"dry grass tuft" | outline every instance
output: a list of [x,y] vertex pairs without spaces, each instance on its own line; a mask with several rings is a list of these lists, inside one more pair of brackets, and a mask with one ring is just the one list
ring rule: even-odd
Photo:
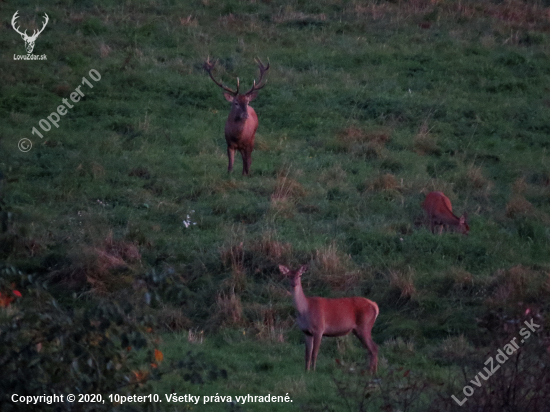
[[410,355],[415,353],[414,342],[410,340],[409,341],[405,341],[400,337],[396,338],[390,338],[384,342],[383,346],[389,350],[394,353],[406,355]]
[[521,195],[518,194],[513,196],[506,206],[506,216],[510,218],[514,218],[522,216],[534,216],[535,212],[535,209],[532,204],[528,201]]
[[252,246],[253,250],[258,252],[272,261],[276,262],[283,261],[291,254],[292,248],[291,243],[283,243],[278,241],[276,232],[272,231],[267,231],[262,234],[261,239]]
[[547,301],[550,296],[550,276],[547,270],[539,268],[532,268],[521,265],[517,265],[507,270],[498,270],[492,280],[492,293],[486,300],[485,304],[490,307],[495,308],[510,307],[516,309],[525,302],[542,303]]
[[215,312],[212,316],[211,322],[218,326],[224,327],[231,326],[238,326],[243,324],[243,309],[240,297],[233,292],[228,293],[230,294],[220,293],[216,298],[216,305]]
[[62,283],[70,288],[79,289],[90,287],[92,293],[105,294],[130,285],[133,280],[129,274],[136,269],[141,261],[141,256],[139,250],[135,244],[121,240],[114,240],[111,232],[101,243],[95,246],[87,246],[76,248],[69,255],[74,264],[51,273],[52,280]]
[[110,54],[112,50],[109,46],[104,43],[101,43],[99,50],[100,57],[103,59],[108,57]]
[[424,121],[420,127],[416,135],[413,140],[413,144],[414,150],[417,154],[422,155],[440,155],[441,151],[437,145],[437,137],[431,134],[428,126],[428,122]]
[[199,332],[198,330],[194,331],[193,329],[189,329],[188,332],[188,342],[194,344],[200,344],[204,343],[204,331],[202,330]]
[[365,185],[368,191],[376,192],[385,191],[395,191],[399,189],[400,185],[394,175],[390,174],[391,173],[387,173],[378,176],[372,179],[367,181]]
[[[393,19],[402,20],[423,18],[427,15],[435,13],[442,17],[471,19],[489,16],[495,19],[495,23],[501,23],[508,29],[524,29],[546,31],[548,26],[548,20],[550,16],[550,7],[545,7],[544,2],[520,0],[509,0],[497,2],[486,1],[482,2],[471,2],[436,0],[411,0],[405,2],[401,1],[372,3],[358,2],[353,2],[347,7],[346,14],[358,15],[375,20],[391,15]],[[422,22],[424,28],[429,28],[431,24],[427,21]]]
[[490,192],[493,186],[493,182],[487,179],[483,174],[482,167],[477,167],[473,164],[471,164],[458,175],[455,181],[456,187],[459,190],[463,190],[467,189],[472,191],[479,195],[483,195],[487,196]]
[[453,281],[454,282],[453,287],[455,289],[459,289],[461,290],[471,288],[474,284],[474,279],[473,275],[469,272],[461,268],[457,267],[452,267],[449,274]]
[[294,321],[289,318],[286,323],[278,321],[278,315],[276,310],[270,307],[266,308],[265,307],[260,309],[260,315],[261,321],[254,322],[255,335],[258,340],[262,341],[277,342],[281,343],[285,342],[284,334],[284,330],[289,329]]
[[277,176],[277,180],[275,189],[271,197],[272,202],[284,202],[297,199],[305,196],[306,192],[302,185],[295,180],[289,177],[290,169],[279,172]]
[[180,25],[187,27],[198,27],[198,20],[191,15],[190,15],[186,17],[180,17],[179,19]]
[[358,285],[360,280],[360,273],[355,268],[350,256],[340,252],[335,243],[331,243],[328,247],[316,250],[314,261],[312,265],[312,272],[321,280],[335,290],[339,290],[346,291],[352,289]]
[[443,340],[439,345],[435,352],[435,356],[443,359],[449,362],[455,363],[460,360],[464,359],[471,355],[474,350],[473,346],[467,340],[463,334],[459,336],[449,337]]
[[338,143],[342,146],[351,154],[358,157],[375,158],[379,158],[385,145],[391,139],[391,130],[383,128],[366,130],[355,127],[348,127],[340,132],[337,137]]
[[235,189],[239,187],[239,185],[237,181],[233,180],[222,180],[215,182],[212,186],[212,191],[215,193],[219,193],[224,194]]
[[278,14],[272,17],[272,21],[278,24],[289,23],[304,23],[319,22],[323,22],[327,20],[327,16],[323,13],[317,14],[311,14],[300,12],[292,11],[291,7],[287,7]]
[[411,299],[416,293],[416,289],[414,285],[414,270],[410,267],[406,270],[389,270],[389,283],[390,287],[396,290],[400,293],[400,299]]
[[184,315],[180,309],[171,307],[165,307],[158,312],[157,315],[158,324],[165,329],[172,332],[177,332],[186,329],[190,328],[192,324],[191,320]]
[[246,278],[246,273],[244,265],[244,259],[245,253],[242,240],[239,244],[230,244],[227,246],[221,248],[220,252],[222,264],[227,267],[231,267],[231,276],[223,281],[221,287],[227,290],[231,290],[234,294],[235,291],[240,292],[246,288],[247,279]]
[[296,204],[296,200],[305,196],[306,192],[302,185],[295,180],[289,177],[290,169],[286,169],[288,170],[279,172],[277,177],[276,186],[272,195],[271,196],[271,207],[272,211],[287,218],[293,218]]
[[512,186],[512,192],[515,194],[521,195],[521,194],[525,193],[528,187],[524,177],[522,177],[515,180]]
[[340,164],[336,164],[328,169],[323,171],[320,175],[318,181],[328,188],[341,187],[346,184],[346,180],[347,174],[342,168]]
[[480,189],[485,187],[488,185],[488,181],[483,175],[481,167],[475,167],[474,165],[470,165],[467,169],[466,176],[469,186],[475,189]]

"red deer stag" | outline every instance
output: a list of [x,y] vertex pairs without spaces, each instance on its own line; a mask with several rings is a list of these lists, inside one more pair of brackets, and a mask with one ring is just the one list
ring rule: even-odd
[[465,212],[460,218],[452,213],[452,206],[450,200],[441,192],[435,191],[428,194],[422,205],[430,221],[430,228],[433,234],[436,225],[440,225],[439,234],[441,234],[445,226],[452,227],[457,231],[465,235],[469,234],[469,226],[467,222],[467,215]]
[[294,271],[283,265],[278,265],[281,273],[290,278],[294,305],[298,313],[297,320],[298,326],[306,336],[306,347],[305,354],[306,370],[310,370],[311,363],[314,371],[321,341],[323,336],[334,337],[348,335],[351,331],[355,334],[370,353],[370,373],[376,373],[378,360],[378,349],[371,337],[371,331],[379,312],[378,305],[374,302],[362,297],[336,298],[306,297],[303,291],[301,283],[301,276],[308,268],[307,264]]
[[254,145],[255,134],[258,127],[258,118],[253,108],[248,105],[257,97],[258,91],[265,86],[265,82],[262,83],[264,75],[269,69],[269,63],[266,67],[258,58],[257,61],[260,73],[260,79],[257,85],[255,79],[250,90],[243,94],[239,94],[239,80],[237,77],[237,87],[235,91],[225,86],[216,80],[212,74],[212,70],[216,63],[211,63],[208,58],[204,64],[204,68],[208,73],[213,81],[225,91],[224,96],[226,100],[232,103],[230,112],[225,127],[225,136],[227,144],[227,149],[229,161],[228,172],[232,171],[233,167],[235,150],[240,151],[243,161],[243,175],[249,175],[251,163],[251,156]]

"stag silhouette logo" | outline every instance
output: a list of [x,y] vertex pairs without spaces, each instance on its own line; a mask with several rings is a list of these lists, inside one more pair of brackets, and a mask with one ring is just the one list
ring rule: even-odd
[[48,14],[44,13],[44,22],[42,28],[39,30],[34,30],[31,36],[27,35],[27,30],[22,33],[16,25],[16,21],[18,17],[18,10],[13,15],[11,23],[14,30],[19,34],[20,34],[25,43],[25,47],[28,54],[32,54],[35,44],[36,39],[46,26],[49,20]]

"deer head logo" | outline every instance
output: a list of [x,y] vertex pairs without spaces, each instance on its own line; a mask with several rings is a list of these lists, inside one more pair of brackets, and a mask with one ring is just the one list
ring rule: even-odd
[[18,17],[18,11],[16,11],[12,19],[11,23],[14,30],[19,34],[20,34],[25,43],[25,47],[28,54],[32,54],[35,44],[35,42],[39,34],[43,31],[47,24],[49,20],[48,16],[45,12],[44,16],[45,22],[40,30],[34,30],[32,36],[28,36],[25,31],[23,34],[16,25],[16,21]]

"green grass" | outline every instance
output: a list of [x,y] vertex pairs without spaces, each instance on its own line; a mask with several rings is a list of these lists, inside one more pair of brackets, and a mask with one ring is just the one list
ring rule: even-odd
[[[513,314],[527,306],[548,309],[548,254],[550,250],[549,75],[548,56],[550,41],[543,3],[497,2],[416,2],[298,1],[138,1],[122,5],[107,0],[93,3],[62,2],[36,8],[28,2],[18,4],[22,28],[47,11],[51,21],[36,43],[34,54],[47,54],[47,61],[13,61],[11,55],[25,53],[20,36],[8,29],[1,40],[0,169],[4,177],[0,192],[0,216],[8,225],[0,235],[0,259],[55,284],[57,296],[72,305],[92,305],[97,294],[141,303],[146,292],[153,294],[152,306],[142,308],[157,317],[166,362],[191,349],[201,351],[209,362],[227,370],[230,378],[198,386],[189,385],[175,371],[154,384],[156,393],[233,394],[290,394],[294,404],[241,410],[340,410],[344,407],[333,381],[338,345],[326,338],[321,350],[319,370],[314,374],[303,374],[303,338],[292,321],[294,315],[288,283],[281,278],[276,265],[313,264],[303,280],[306,294],[326,296],[363,295],[379,303],[381,312],[372,335],[381,348],[382,369],[405,366],[435,377],[456,371],[459,361],[431,358],[433,348],[461,335],[482,352],[487,342],[476,320],[495,308]],[[257,74],[254,57],[270,62],[267,85],[252,104],[260,119],[250,178],[242,178],[239,156],[232,176],[227,175],[227,158],[223,129],[229,106],[201,66],[207,56],[219,60],[214,73],[230,86],[238,76],[247,88]],[[470,236],[430,234],[423,221],[420,203],[431,190],[444,190],[458,215],[469,212]],[[95,87],[81,86],[86,95],[41,139],[30,132],[82,83],[84,75]],[[137,245],[141,258],[132,261],[119,253],[125,267],[122,272],[97,257],[112,237],[117,245]],[[413,354],[394,352],[383,343],[400,338],[414,343]],[[184,330],[206,330],[204,345],[187,344]],[[363,350],[350,337],[350,362],[363,362]],[[16,145],[21,138],[31,138],[33,150],[21,154]],[[284,342],[264,336],[271,321]],[[177,313],[176,332],[170,332],[166,313]],[[16,10],[9,7],[0,14],[6,24]],[[62,282],[77,273],[87,273],[85,280]],[[102,74],[99,82],[90,81],[90,68]],[[183,227],[188,214],[195,225]]]

